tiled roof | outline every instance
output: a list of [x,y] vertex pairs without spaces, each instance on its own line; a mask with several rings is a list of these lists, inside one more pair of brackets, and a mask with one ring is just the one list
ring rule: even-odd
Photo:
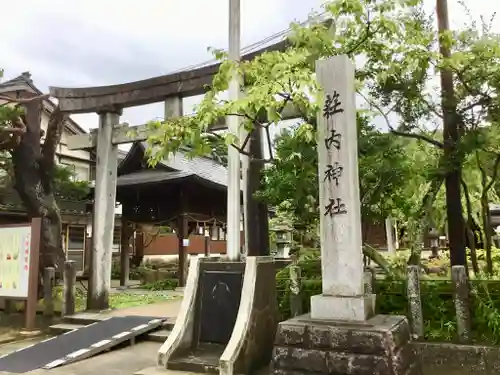
[[33,89],[38,92],[40,92],[33,83],[30,72],[22,72],[21,75],[1,83],[0,82],[0,86],[6,86],[10,85],[14,83],[26,83],[30,85],[32,89]]
[[[189,157],[186,151],[179,151],[172,155],[166,159],[160,161],[158,166],[167,168],[151,169],[144,169],[119,175],[117,181],[117,186],[127,186],[140,184],[155,183],[170,180],[175,180],[190,177],[194,177],[202,181],[217,185],[227,189],[228,172],[226,167],[211,158],[205,157]],[[135,142],[125,157],[120,157],[119,171],[122,165],[123,167],[136,151],[144,152],[148,146],[146,142]]]
[[[42,95],[44,93],[38,89],[35,85],[31,76],[31,73],[27,71],[22,73],[18,76],[4,82],[0,82],[0,88],[7,88],[10,86],[18,84],[22,84],[26,85],[32,89],[34,93],[38,95]],[[75,128],[77,132],[84,134],[88,132],[84,129],[77,123],[72,119],[68,117],[67,121]],[[48,99],[43,102],[46,110],[50,113],[53,111],[56,106],[52,100]]]
[[149,184],[161,182],[171,180],[177,180],[194,175],[188,172],[176,171],[154,170],[142,170],[140,171],[122,175],[117,178],[117,186],[129,186],[136,185]]
[[[204,157],[196,157],[192,158],[188,157],[186,153],[181,151],[179,151],[167,159],[160,161],[161,164],[176,171],[188,172],[202,179],[227,187],[228,173],[227,168],[212,159]],[[147,147],[147,143],[142,143],[143,148]]]

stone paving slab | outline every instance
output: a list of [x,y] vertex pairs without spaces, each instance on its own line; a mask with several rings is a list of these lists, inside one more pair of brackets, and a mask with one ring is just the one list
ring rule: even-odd
[[[144,369],[155,369],[157,357],[157,352],[162,343],[150,342],[140,342],[135,346],[104,353],[76,363],[50,370],[43,370],[43,369],[32,371],[26,374],[33,375],[90,375],[94,374],[119,375],[131,375]],[[113,316],[135,316],[139,315],[156,316],[175,318],[178,314],[182,300],[182,291],[177,291],[178,298],[168,300],[163,302],[121,309],[112,310],[98,313],[92,313],[86,312],[77,314],[95,320],[103,319]],[[0,355],[6,354],[33,344],[46,338],[47,337],[41,337],[0,345]],[[190,373],[166,370],[160,370],[158,374],[167,375],[193,375],[196,373]],[[0,371],[0,375],[12,375],[12,374]]]
[[[196,375],[201,374],[203,373],[198,373],[182,371],[167,370],[162,368],[158,368],[154,366],[146,368],[134,373],[133,375]],[[253,374],[254,375],[267,375],[271,374],[271,370],[268,368],[264,368]]]
[[[152,342],[141,342],[133,346],[119,349],[98,355],[85,360],[51,370],[44,370],[42,369],[29,372],[26,375],[115,375],[197,375],[198,373],[160,369],[155,366],[157,358],[157,354],[159,347],[163,344]],[[8,344],[0,345],[0,355],[6,354],[46,338],[42,337]],[[270,374],[269,369],[263,369],[253,375],[266,375]],[[14,374],[0,371],[0,375],[14,375]]]
[[113,351],[92,357],[88,359],[54,369],[50,370],[46,370],[40,369],[26,373],[26,375],[100,375],[104,374],[109,375],[131,375],[140,370],[156,362],[157,354],[158,350],[161,345],[160,343],[146,342],[141,342],[136,345]]
[[[147,375],[195,375],[196,373],[157,369],[155,365],[157,357],[157,352],[162,343],[146,342],[141,342],[133,346],[101,354],[82,361],[50,370],[39,369],[27,373],[26,375],[91,375],[95,374],[100,375],[104,374],[117,375],[130,375],[134,374]],[[45,338],[26,340],[19,342],[0,345],[0,355],[6,354],[16,350],[30,345]],[[0,371],[0,375],[13,375],[12,373]]]
[[196,373],[183,371],[179,371],[167,370],[159,368],[158,368],[154,366],[146,368],[134,373],[134,375],[196,375],[201,373]]

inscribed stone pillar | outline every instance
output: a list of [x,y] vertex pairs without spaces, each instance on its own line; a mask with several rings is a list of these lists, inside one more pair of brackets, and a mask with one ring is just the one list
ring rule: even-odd
[[358,173],[356,116],[354,82],[354,66],[346,56],[336,56],[316,64],[317,79],[325,94],[318,117],[318,133],[321,253],[323,294],[311,297],[311,312],[279,323],[275,339],[272,364],[274,374],[287,375],[353,374],[364,375],[382,374],[387,375],[420,375],[420,365],[410,343],[410,331],[407,318],[403,316],[372,315],[375,299],[369,290],[365,292],[363,266]]
[[354,321],[364,320],[373,313],[374,296],[365,296],[364,288],[361,221],[358,168],[358,156],[355,93],[354,64],[345,56],[335,56],[329,59],[317,61],[316,66],[317,79],[324,92],[324,101],[318,116],[318,145],[321,256],[322,268],[322,295],[313,296],[311,300],[311,318],[316,319],[349,320]]

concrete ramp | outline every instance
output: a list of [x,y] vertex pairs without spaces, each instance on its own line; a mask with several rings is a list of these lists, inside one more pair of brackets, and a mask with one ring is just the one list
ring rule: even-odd
[[130,316],[128,317],[115,317],[91,324],[75,330],[62,334],[20,349],[0,357],[0,372],[17,373],[26,373],[40,368],[49,369],[68,364],[96,355],[128,340],[133,341],[136,337],[158,328],[163,324],[164,318]]

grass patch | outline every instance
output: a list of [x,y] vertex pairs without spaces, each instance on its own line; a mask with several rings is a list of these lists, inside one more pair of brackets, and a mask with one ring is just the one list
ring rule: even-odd
[[[179,298],[176,296],[172,296],[161,292],[135,293],[129,293],[125,291],[110,294],[109,298],[110,308],[115,309],[120,309],[163,302]],[[87,296],[87,292],[79,288],[76,290],[75,307],[75,311],[80,312],[86,310]],[[54,311],[61,311],[63,302],[62,293],[62,288],[54,288]],[[43,311],[44,307],[43,299],[38,304],[38,311]],[[16,307],[22,310],[22,304]]]
[[131,293],[119,293],[110,295],[110,306],[117,309],[126,308],[157,303],[159,302],[163,302],[175,299],[177,297],[169,296],[164,294],[154,293],[143,294]]
[[[146,293],[142,294],[136,293],[119,292],[110,294],[109,299],[110,308],[115,309],[121,309],[151,304],[168,301],[174,299],[175,297],[166,295],[163,293]],[[76,297],[75,306],[75,311],[84,311],[86,308],[86,293],[82,292],[78,292]],[[62,304],[62,299],[58,301],[60,307]]]

